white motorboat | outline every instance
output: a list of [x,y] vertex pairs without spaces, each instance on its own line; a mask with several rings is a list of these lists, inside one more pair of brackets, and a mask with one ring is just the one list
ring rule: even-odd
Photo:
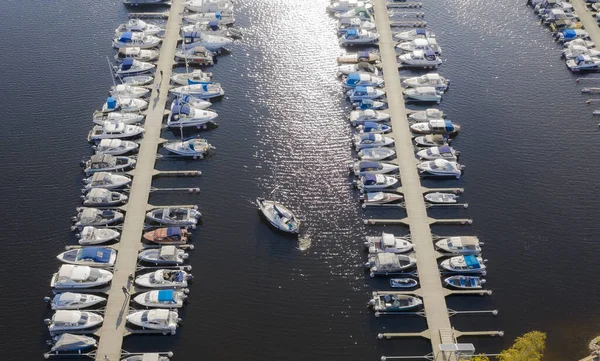
[[150,221],[166,225],[189,226],[195,226],[202,214],[196,209],[179,207],[166,207],[164,208],[158,208],[151,211],[146,214],[146,218]]
[[205,21],[198,22],[194,24],[190,25],[182,26],[181,31],[184,32],[201,32],[210,35],[214,35],[227,37],[234,38],[241,38],[242,34],[240,30],[232,28],[226,27],[228,26],[223,24],[218,20],[211,20],[207,22]]
[[165,227],[152,230],[144,233],[143,236],[144,240],[161,245],[181,245],[186,244],[191,237],[191,232],[187,228],[181,227]]
[[351,9],[345,12],[338,12],[334,13],[334,16],[339,19],[350,18],[358,18],[359,20],[368,21],[372,21],[373,17],[369,11],[366,7],[356,7],[358,8]]
[[398,61],[400,66],[406,67],[429,68],[436,68],[442,64],[442,60],[433,51],[429,50],[425,51],[418,50],[410,53],[406,53],[398,56]]
[[142,354],[138,354],[127,357],[121,360],[122,361],[170,361],[170,360],[168,356],[164,356],[157,353],[146,353]]
[[443,135],[437,134],[429,134],[422,136],[418,136],[413,139],[415,143],[418,147],[427,147],[438,146],[449,145],[450,139]]
[[171,75],[171,81],[178,85],[188,85],[190,80],[193,84],[196,83],[212,83],[212,73],[203,71],[199,69],[197,69],[187,73],[179,73]]
[[393,138],[389,137],[379,134],[367,133],[362,134],[358,134],[354,136],[354,146],[357,151],[367,148],[384,147],[393,146],[394,142]]
[[454,123],[449,120],[441,119],[433,119],[426,122],[422,122],[414,123],[410,125],[410,129],[413,133],[422,134],[435,134],[456,135],[460,130],[460,125]]
[[50,334],[62,333],[72,331],[84,332],[100,325],[103,321],[103,317],[95,313],[75,310],[57,310],[51,320],[46,320]]
[[357,86],[374,87],[380,87],[384,85],[384,81],[383,78],[372,75],[368,73],[361,73],[355,72],[357,73],[350,73],[347,77],[343,78],[343,88],[353,88]]
[[337,62],[341,64],[347,64],[370,63],[375,63],[381,60],[380,54],[367,51],[360,51],[356,53],[347,54],[337,57]]
[[333,13],[337,13],[346,12],[358,8],[363,8],[367,9],[372,8],[372,4],[368,1],[365,2],[356,0],[340,0],[335,2],[334,2],[327,6],[328,10]]
[[123,214],[117,211],[112,210],[108,209],[102,209],[82,207],[78,207],[77,209],[78,215],[72,218],[76,227],[95,226],[100,226],[112,224],[120,222],[123,220]]
[[596,57],[591,57],[588,55],[579,55],[574,58],[566,61],[566,65],[571,72],[584,71],[595,71],[600,69],[600,58]]
[[394,293],[386,294],[382,294],[374,291],[373,298],[368,302],[368,306],[372,308],[377,313],[382,312],[391,313],[407,311],[422,306],[423,302],[421,298],[414,296]]
[[430,120],[437,119],[443,119],[446,117],[443,111],[433,108],[429,109],[411,112],[408,116],[408,120],[411,122],[426,122]]
[[119,50],[115,56],[115,60],[121,62],[128,58],[144,62],[152,62],[157,60],[159,56],[159,51],[152,49],[142,49],[138,47],[128,47],[119,49]]
[[233,39],[228,37],[209,34],[193,31],[195,32],[186,32],[182,34],[183,40],[182,49],[191,49],[197,47],[203,47],[208,50],[214,52],[218,52],[224,47],[228,45],[233,43]]
[[77,242],[81,245],[94,245],[109,242],[116,239],[120,237],[120,233],[115,230],[107,228],[98,228],[90,226],[85,226],[82,230],[77,236],[79,238]]
[[91,347],[97,346],[98,342],[92,337],[87,336],[83,335],[78,335],[67,333],[63,333],[53,337],[51,342],[52,346],[50,352],[55,355],[62,353],[69,353],[80,352]]
[[201,109],[202,110],[207,109],[213,104],[206,100],[198,98],[188,95],[183,95],[185,96],[180,96],[175,99],[171,104],[170,109],[172,111],[182,105],[187,105],[193,108]]
[[355,110],[367,110],[369,109],[373,110],[377,110],[382,109],[387,107],[387,102],[383,101],[379,101],[368,99],[361,99],[363,100],[356,101],[352,103],[352,108]]
[[435,34],[431,31],[420,28],[416,29],[400,32],[393,35],[393,38],[398,41],[404,42],[409,41],[420,38],[430,39],[431,38],[435,38]]
[[386,112],[369,109],[366,110],[354,110],[350,112],[349,119],[352,125],[354,126],[368,122],[382,122],[390,120],[390,114]]
[[437,73],[429,73],[424,75],[415,77],[408,78],[403,80],[401,84],[404,88],[415,88],[424,86],[428,86],[435,87],[439,91],[447,91],[449,84],[449,80],[441,76]]
[[357,86],[347,91],[346,94],[350,101],[357,101],[365,99],[375,99],[383,97],[385,95],[385,91],[377,88],[371,87]]
[[118,85],[111,87],[110,94],[111,96],[119,98],[119,97],[132,98],[139,98],[144,97],[149,95],[150,89],[138,86],[133,86],[125,84],[118,84]]
[[272,226],[282,231],[290,233],[299,233],[300,221],[296,217],[291,210],[284,206],[280,203],[275,201],[267,200],[259,196],[256,201],[258,208]]
[[133,19],[129,19],[127,23],[121,24],[115,31],[116,33],[131,32],[141,32],[147,35],[155,35],[164,31],[165,30],[156,25],[148,23],[140,19],[134,18]]
[[454,276],[448,277],[444,279],[444,284],[447,286],[456,288],[461,289],[481,289],[486,280],[476,276],[464,276],[460,275],[458,276]]
[[137,326],[150,329],[163,331],[164,335],[169,333],[175,334],[178,326],[178,322],[182,321],[179,319],[177,311],[164,309],[151,309],[153,310],[140,311],[134,312],[126,316],[127,321]]
[[214,65],[214,61],[215,53],[206,49],[204,46],[197,46],[187,49],[178,48],[178,49],[175,53],[175,60],[179,62],[184,62],[190,64],[202,65],[209,66]]
[[417,167],[420,174],[424,175],[442,177],[455,177],[457,180],[461,177],[464,166],[457,163],[441,159],[436,159],[436,160],[419,163]]
[[567,47],[563,51],[563,56],[567,59],[571,59],[575,58],[580,55],[586,55],[592,57],[600,57],[600,51],[595,49],[591,49],[582,45],[571,45],[572,42],[569,42]]
[[580,39],[576,39],[572,40],[563,44],[564,48],[568,48],[570,46],[583,46],[589,48],[593,48],[595,47],[595,43],[594,42],[590,40]]
[[123,84],[126,84],[136,86],[140,86],[147,85],[153,82],[154,81],[154,77],[150,75],[137,75],[133,76],[128,76],[120,79]]
[[434,192],[432,193],[428,193],[424,195],[424,198],[427,202],[435,204],[456,204],[458,200],[459,196],[455,194],[451,193],[438,192]]
[[558,32],[554,35],[556,40],[560,42],[566,42],[578,39],[582,39],[586,40],[590,39],[590,36],[588,32],[582,29],[566,29]]
[[96,154],[100,154],[121,155],[131,152],[135,151],[139,148],[139,144],[132,141],[128,141],[119,139],[102,139],[98,145],[92,147]]
[[397,193],[384,192],[378,191],[380,192],[368,192],[360,197],[363,204],[363,208],[370,205],[375,205],[394,204],[398,205],[404,199],[402,195]]
[[485,273],[486,266],[482,258],[478,256],[472,255],[462,255],[460,256],[456,256],[445,260],[440,263],[441,267],[446,270],[451,272],[462,273]]
[[412,288],[417,286],[418,285],[418,281],[414,279],[410,278],[394,278],[390,279],[390,287],[395,288]]
[[105,139],[120,139],[131,138],[136,137],[141,135],[145,132],[144,128],[140,126],[120,123],[106,123],[103,125],[95,125],[89,133],[88,136],[88,141],[91,142],[99,141]]
[[444,252],[448,253],[464,255],[475,255],[481,253],[481,243],[477,237],[469,236],[463,236],[459,237],[453,237],[445,238],[438,240],[435,244],[436,248]]
[[95,188],[117,189],[122,188],[127,186],[131,183],[131,179],[128,177],[123,175],[108,173],[110,172],[98,172],[83,180],[85,184],[84,189],[86,191]]
[[180,270],[161,269],[156,271],[138,276],[135,280],[135,284],[142,287],[163,289],[167,288],[174,289],[184,288],[188,286],[188,281],[192,279],[192,275],[184,271]]
[[189,255],[183,250],[176,247],[172,245],[169,245],[158,248],[150,248],[142,250],[137,257],[142,261],[159,265],[178,265],[183,264]]
[[395,150],[391,148],[385,147],[379,147],[375,148],[369,148],[358,151],[358,157],[362,160],[367,160],[378,161],[388,159],[396,155]]
[[151,290],[153,291],[144,292],[134,297],[133,300],[140,305],[147,307],[164,308],[181,308],[187,296],[184,291],[170,290]]
[[395,164],[386,162],[374,161],[359,161],[354,164],[353,169],[354,175],[359,176],[369,174],[386,174],[395,173],[399,171],[399,166]]
[[429,160],[442,159],[450,161],[457,161],[458,157],[460,153],[453,148],[449,146],[445,145],[446,146],[436,146],[421,150],[416,153],[417,158],[421,160]]
[[139,32],[124,32],[117,35],[113,40],[113,47],[119,49],[127,47],[137,47],[143,49],[147,49],[156,47],[160,45],[161,39],[155,36],[149,35]]
[[109,283],[112,279],[112,273],[106,270],[86,266],[66,265],[62,265],[57,273],[54,273],[51,282],[51,287],[58,289],[78,289],[91,288]]
[[99,111],[95,111],[93,115],[93,122],[98,125],[102,125],[106,123],[112,123],[135,124],[140,123],[144,120],[145,116],[143,114],[135,113],[112,112],[106,113]]
[[405,89],[403,92],[406,100],[416,101],[423,102],[435,102],[439,104],[441,102],[443,93],[438,90],[434,87],[430,86],[420,86],[420,87]]
[[222,12],[233,12],[234,7],[232,2],[229,0],[189,0],[184,3],[185,8],[190,11],[199,13]]
[[393,188],[397,186],[399,182],[397,178],[380,174],[368,174],[360,177],[355,183],[357,187],[363,192],[376,191],[380,191]]
[[126,58],[118,65],[113,68],[116,76],[120,76],[120,77],[145,73],[153,70],[157,67],[154,64],[147,62],[140,61],[133,58]]
[[167,127],[171,128],[190,127],[207,128],[207,124],[217,118],[218,114],[216,112],[194,108],[187,105],[179,105],[171,110],[171,113],[167,120]]
[[338,75],[342,76],[347,75],[354,73],[364,73],[371,74],[375,76],[379,76],[380,72],[375,66],[366,62],[360,62],[362,63],[350,64],[340,65],[338,68]]
[[74,310],[81,309],[94,306],[102,302],[106,301],[106,298],[90,294],[86,294],[67,292],[62,293],[58,293],[51,299],[48,297],[45,299],[50,302],[51,310]]
[[338,24],[338,35],[342,35],[346,33],[347,30],[354,29],[359,30],[363,29],[369,31],[376,31],[376,24],[373,22],[365,20],[361,20],[360,18],[341,18]]
[[218,97],[223,96],[225,93],[220,84],[216,83],[210,84],[193,84],[172,88],[168,91],[178,96],[190,95],[197,98],[202,99],[210,99]]
[[366,242],[364,243],[365,249],[369,251],[369,253],[379,253],[383,252],[394,253],[403,253],[411,251],[413,248],[413,244],[404,237],[397,237],[392,234],[383,232],[381,236],[366,236]]
[[232,12],[226,12],[219,11],[215,12],[191,13],[184,13],[183,20],[188,23],[196,23],[200,22],[203,23],[207,23],[211,21],[218,21],[219,24],[227,26],[235,24],[235,19]]
[[365,266],[370,272],[370,276],[373,277],[377,275],[386,275],[393,274],[405,271],[415,266],[416,264],[416,259],[410,256],[385,252],[382,252],[374,254],[370,254],[366,263]]
[[374,44],[378,42],[379,38],[379,34],[375,32],[370,31],[363,29],[358,30],[356,29],[348,29],[344,35],[339,38],[339,43],[342,45],[365,45]]
[[112,206],[119,205],[128,201],[128,197],[121,193],[102,188],[93,188],[86,194],[82,197],[83,205],[88,206]]
[[437,55],[441,55],[441,48],[438,44],[436,38],[418,38],[413,40],[401,43],[396,46],[396,48],[404,52],[411,52],[419,50],[424,51],[428,51],[428,50],[432,51]]
[[113,172],[124,171],[135,166],[136,160],[132,158],[124,156],[115,156],[108,154],[94,154],[88,161],[83,162],[82,166],[87,176],[91,175],[97,172]]
[[202,159],[210,150],[215,148],[211,145],[204,139],[194,138],[196,139],[177,141],[173,142],[169,142],[163,145],[164,148],[171,152],[182,156],[186,156]]
[[383,134],[391,132],[392,130],[391,126],[386,124],[375,122],[366,122],[362,124],[355,127],[359,130],[359,133],[364,133]]
[[106,102],[104,103],[101,111],[104,113],[119,111],[125,113],[142,111],[148,107],[148,102],[144,100],[136,98],[124,97],[120,97],[116,98],[112,97],[108,97]]

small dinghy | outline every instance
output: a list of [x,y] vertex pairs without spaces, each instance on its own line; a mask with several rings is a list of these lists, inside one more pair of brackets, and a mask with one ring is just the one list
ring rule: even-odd
[[484,282],[485,284],[485,279],[475,276],[452,276],[444,279],[444,284],[447,286],[460,289],[482,289]]
[[429,50],[425,51],[418,50],[410,53],[403,54],[398,56],[398,66],[417,68],[436,68],[442,64],[442,60],[433,51]]
[[168,288],[172,289],[185,288],[188,286],[188,280],[192,280],[192,275],[182,270],[177,270],[161,269],[150,273],[139,276],[135,279],[135,284],[142,287],[153,288]]
[[366,161],[357,161],[353,167],[353,171],[356,176],[360,176],[368,174],[384,174],[397,173],[399,170],[399,166],[395,164],[386,162]]
[[204,139],[200,139],[196,138],[196,139],[182,141],[170,142],[163,145],[164,148],[173,153],[183,156],[193,157],[195,159],[203,159],[206,154],[211,150],[215,148],[211,145]]
[[437,204],[453,204],[457,203],[459,196],[455,194],[450,193],[436,192],[432,192],[434,193],[429,193],[424,195],[424,198],[427,202]]
[[193,108],[204,110],[209,108],[213,104],[206,100],[198,98],[189,95],[185,95],[176,98],[171,104],[171,111],[178,108],[183,105],[189,106]]
[[365,268],[369,270],[371,278],[377,275],[386,275],[393,274],[405,271],[415,266],[416,264],[416,259],[410,256],[409,256],[387,252],[382,252],[374,254],[370,254],[368,258],[368,262],[365,263]]
[[423,102],[436,102],[438,105],[442,99],[443,93],[438,90],[434,87],[430,86],[421,86],[419,87],[404,89],[403,93],[406,101]]
[[381,59],[380,55],[376,53],[371,53],[367,51],[359,51],[361,52],[350,54],[342,55],[337,58],[337,62],[341,64],[355,64],[364,62],[369,63],[375,63],[380,61]]
[[347,91],[346,95],[351,102],[358,101],[365,99],[375,99],[383,97],[385,95],[385,91],[374,87],[368,87],[358,86],[354,88]]
[[85,206],[113,206],[125,203],[127,201],[128,197],[124,194],[106,189],[100,188],[95,188],[90,190],[86,195],[82,196],[83,204]]
[[89,177],[83,180],[85,184],[84,189],[86,191],[94,188],[117,189],[123,188],[127,186],[131,183],[131,179],[129,177],[122,175],[114,174],[107,172],[98,172]]
[[214,65],[214,61],[215,53],[206,49],[205,47],[201,46],[197,46],[187,49],[178,49],[175,54],[175,60],[178,62],[185,62],[183,63],[202,65],[209,66]]
[[169,357],[160,355],[161,354],[155,353],[145,353],[143,354],[139,354],[130,356],[123,359],[120,361],[170,361]]
[[384,294],[374,293],[373,298],[369,301],[368,306],[372,307],[373,311],[378,312],[400,312],[410,310],[422,306],[423,302],[419,297],[412,296],[408,295],[398,294]]
[[109,242],[116,239],[120,237],[120,233],[116,230],[105,228],[98,228],[90,226],[87,226],[82,229],[81,233],[76,236],[79,238],[78,243],[81,245],[94,245]]
[[379,39],[379,34],[376,32],[370,31],[363,29],[358,30],[356,29],[348,29],[345,34],[340,37],[339,40],[340,45],[348,46],[349,45],[369,45],[377,43]]
[[449,146],[446,145],[442,146],[436,146],[421,150],[416,153],[416,157],[421,160],[429,160],[442,159],[450,161],[457,161],[460,153]]
[[395,288],[412,288],[417,286],[418,285],[418,281],[414,279],[410,278],[394,278],[390,279],[390,287]]
[[456,237],[443,238],[435,242],[435,247],[439,250],[448,253],[464,255],[475,255],[481,253],[481,245],[484,243],[480,243],[478,238],[473,236],[460,236]]
[[165,30],[156,25],[148,23],[140,19],[135,18],[127,20],[129,22],[119,25],[115,31],[116,33],[129,32],[141,32],[147,35],[155,35],[164,31]]
[[97,346],[97,341],[93,338],[88,336],[82,335],[77,335],[68,333],[64,333],[57,336],[54,336],[51,342],[52,346],[50,352],[54,353],[69,352],[67,353],[79,352],[86,349]]
[[426,39],[435,38],[435,34],[431,31],[420,28],[419,29],[415,29],[397,33],[393,35],[394,39],[398,41],[406,42],[407,41],[411,41],[415,39],[422,38]]
[[91,312],[72,310],[57,310],[51,320],[46,320],[50,333],[53,334],[62,333],[72,331],[84,332],[100,325],[103,321],[103,317],[95,313]]
[[161,39],[155,36],[149,35],[139,32],[124,32],[117,35],[113,40],[113,47],[119,49],[129,47],[137,47],[143,49],[147,49],[156,47],[161,43]]
[[190,127],[207,128],[207,124],[211,122],[219,116],[216,112],[194,108],[188,105],[180,105],[173,108],[167,120],[167,127],[172,128]]
[[364,133],[365,134],[359,134],[354,136],[354,146],[357,151],[368,148],[383,147],[388,147],[393,146],[394,142],[393,138],[385,136],[380,134]]
[[457,135],[460,130],[460,125],[456,124],[449,120],[441,119],[435,119],[424,122],[414,123],[410,125],[410,129],[413,133],[420,134],[440,134],[452,136]]
[[172,245],[164,246],[158,248],[151,248],[143,250],[139,253],[138,258],[142,261],[159,265],[178,265],[183,264],[189,255],[184,251]]
[[101,112],[106,113],[118,111],[126,113],[133,112],[138,112],[143,110],[148,107],[148,102],[144,100],[136,98],[126,97],[118,97],[120,98],[109,97],[102,107]]
[[179,96],[190,95],[197,98],[202,99],[209,99],[223,96],[225,93],[220,84],[216,83],[210,84],[192,84],[173,88],[169,90],[172,94]]
[[142,293],[133,298],[134,302],[146,307],[165,308],[181,308],[185,299],[188,298],[184,291],[168,290],[153,290],[146,292]]
[[390,115],[389,113],[377,110],[368,109],[366,110],[354,110],[350,112],[349,119],[353,126],[367,122],[382,122],[390,120]]
[[88,160],[83,163],[84,172],[88,175],[98,172],[120,171],[124,171],[129,168],[134,167],[136,163],[136,160],[128,157],[122,156],[115,156],[107,154],[95,154]]
[[95,154],[99,154],[122,155],[130,152],[137,151],[139,144],[132,141],[128,141],[120,139],[103,139],[96,146],[92,146],[92,150],[94,150]]
[[404,237],[396,237],[392,234],[383,232],[381,236],[366,236],[365,249],[369,251],[370,254],[379,253],[405,253],[411,251],[413,248],[413,244]]
[[378,161],[388,159],[394,157],[396,154],[394,149],[385,147],[378,148],[370,148],[364,149],[358,152],[359,159],[364,160]]
[[120,79],[122,83],[134,86],[140,86],[147,85],[153,82],[154,81],[154,77],[149,75],[137,75],[133,76],[128,76],[124,78]]
[[157,67],[154,64],[147,62],[140,61],[132,58],[125,58],[119,65],[114,67],[114,71],[116,76],[120,76],[135,75],[144,73],[149,72]]
[[105,267],[109,267],[114,265],[116,258],[116,252],[114,249],[103,247],[85,247],[81,248],[68,250],[56,256],[58,260],[65,263],[83,266]]
[[440,263],[441,267],[446,270],[451,272],[464,273],[484,273],[486,268],[482,258],[478,256],[472,255],[462,255],[460,256],[456,256],[445,260]]
[[223,25],[226,26],[235,24],[235,19],[232,12],[216,11],[218,12],[189,13],[184,13],[183,20],[188,23],[207,23],[211,21],[217,21],[219,25]]
[[[128,47],[119,49],[119,50],[115,56],[115,61],[122,62],[126,59],[132,59],[143,62],[152,62],[157,61],[160,54],[158,50],[150,49],[142,49],[138,47]],[[135,84],[138,85],[145,85],[143,84]]]
[[110,95],[114,97],[137,98],[145,97],[150,94],[150,90],[146,88],[137,86],[133,86],[125,84],[118,84],[118,85],[111,87]]
[[91,307],[107,300],[105,299],[107,298],[94,295],[68,292],[58,293],[50,301],[49,297],[45,298],[50,302],[51,310],[75,310],[84,308]]
[[93,117],[93,123],[99,125],[103,125],[107,123],[111,123],[115,124],[119,123],[126,124],[135,124],[140,123],[144,120],[145,116],[142,114],[132,113],[112,112],[106,113],[99,111],[95,111]]
[[418,38],[407,42],[403,42],[397,45],[396,44],[396,48],[402,52],[410,52],[419,50],[424,51],[433,51],[437,55],[441,55],[441,48],[438,44],[436,38]]
[[112,273],[106,270],[86,266],[66,265],[62,265],[57,273],[54,273],[51,282],[51,287],[58,289],[82,289],[95,287],[109,283],[112,279]]
[[417,165],[418,170],[420,175],[425,176],[448,177],[455,177],[457,180],[461,177],[464,166],[459,164],[456,162],[452,162],[441,159],[436,160],[423,162]]
[[159,244],[174,245],[179,245],[186,244],[190,236],[190,232],[186,228],[174,227],[167,228],[161,228],[148,232],[144,233],[143,238],[148,241]]
[[364,192],[369,191],[379,191],[388,189],[396,187],[400,181],[397,178],[380,174],[368,174],[363,176],[359,177],[358,181],[354,182],[357,188]]
[[298,233],[299,231],[300,222],[289,209],[276,201],[266,200],[259,196],[256,200],[258,208],[272,226],[282,231],[290,233]]
[[171,76],[171,81],[178,85],[187,85],[191,82],[192,84],[197,83],[212,83],[212,73],[206,72],[199,69],[186,73],[178,73]]
[[451,140],[442,135],[434,135],[430,134],[423,136],[418,136],[413,139],[416,145],[420,147],[426,147],[441,146],[448,145]]
[[202,13],[213,12],[232,12],[234,8],[232,2],[228,0],[189,0],[184,3],[186,9],[192,12]]
[[[435,87],[439,91],[447,91],[449,84],[449,80],[441,76],[437,73],[429,73],[424,75],[415,77],[408,78],[402,81],[402,87],[407,88],[415,88],[424,86],[428,86]],[[442,118],[439,115],[436,119]],[[427,111],[422,112],[428,112]]]
[[382,109],[387,107],[387,103],[382,101],[377,101],[369,99],[365,99],[351,103],[354,110],[375,110]]
[[91,142],[99,141],[105,139],[124,139],[136,137],[142,135],[145,131],[144,127],[139,126],[120,123],[106,123],[102,125],[95,125],[89,133],[88,136],[88,141]]
[[177,311],[162,309],[153,309],[151,310],[133,312],[126,316],[127,321],[134,325],[148,329],[163,331],[165,335],[169,333],[175,334],[178,324],[181,320],[178,316]]
[[446,117],[442,110],[431,108],[424,110],[411,112],[408,116],[408,120],[411,122],[426,122],[430,120],[437,119],[443,119]]
[[356,72],[350,74],[342,79],[343,83],[342,84],[344,88],[353,88],[357,86],[363,86],[380,87],[384,85],[384,79],[367,73],[360,73]]
[[117,223],[123,221],[123,214],[117,211],[105,209],[89,208],[84,207],[77,208],[78,213],[77,216],[73,217],[73,221],[75,222],[74,226],[78,227],[107,225]]
[[366,122],[362,125],[355,127],[359,130],[359,134],[360,133],[383,134],[391,132],[392,130],[391,126],[385,124],[370,122]]
[[392,204],[396,204],[400,202],[404,199],[403,196],[397,193],[383,192],[368,192],[362,196],[361,195],[361,199],[365,205],[373,205]]
[[166,207],[164,208],[158,208],[151,211],[146,214],[146,218],[150,221],[166,225],[189,226],[195,226],[201,217],[201,213],[197,209],[177,207]]

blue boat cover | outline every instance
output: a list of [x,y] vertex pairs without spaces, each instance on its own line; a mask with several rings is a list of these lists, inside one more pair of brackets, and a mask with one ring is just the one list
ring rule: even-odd
[[161,302],[176,302],[176,300],[174,298],[174,290],[159,290],[158,293],[158,301]]
[[357,93],[367,93],[367,88],[364,86],[358,86],[354,88],[354,92]]
[[133,33],[131,32],[126,32],[122,33],[119,39],[119,41],[127,43],[132,41]]
[[363,184],[368,185],[372,185],[377,183],[377,180],[376,175],[372,174],[365,174],[367,175],[363,176]]
[[360,80],[360,74],[358,73],[353,73],[349,74],[346,80],[346,84],[349,85],[353,85],[359,82]]
[[188,85],[197,84],[209,84],[213,82],[211,81],[207,82],[201,81],[196,81],[189,79],[188,80]]
[[361,161],[359,165],[361,169],[372,168],[379,168],[379,164],[378,162],[366,161]]
[[358,57],[361,58],[367,58],[367,60],[370,56],[370,53],[367,51],[362,50],[364,51],[359,51],[358,53]]
[[187,105],[179,105],[175,107],[174,107],[172,111],[173,114],[180,114],[189,115],[191,112],[191,108]]
[[421,28],[417,29],[416,30],[416,34],[419,35],[426,35],[426,30]]
[[445,124],[446,131],[451,132],[455,130],[455,128],[451,121],[449,120],[444,120],[444,124]]
[[213,20],[209,21],[208,25],[211,29],[215,31],[219,29],[219,25],[217,20]]
[[81,259],[90,259],[98,263],[108,263],[110,259],[111,254],[110,250],[106,248],[96,247],[85,247],[87,248],[82,248],[81,252],[78,258]]
[[168,227],[166,233],[168,237],[170,237],[177,236],[175,237],[180,237],[181,235],[181,229],[178,227]]
[[222,19],[221,13],[222,12],[218,11],[215,13],[215,17],[220,20],[221,19]]
[[375,134],[369,133],[367,134],[362,134],[360,139],[363,140],[371,140],[371,141],[375,140]]
[[364,99],[358,104],[360,105],[360,109],[369,109],[373,107],[374,105],[374,101],[370,99]]
[[363,130],[366,132],[368,132],[375,129],[376,130],[381,129],[381,125],[375,122],[365,122],[363,126]]
[[116,109],[117,105],[117,101],[116,99],[112,97],[108,97],[106,102],[108,110],[109,109]]
[[478,269],[480,268],[480,264],[476,257],[473,255],[469,255],[467,256],[463,256],[465,261],[466,266],[471,269]]
[[355,29],[348,29],[346,33],[346,37],[349,37],[358,36],[358,31]]
[[122,63],[121,66],[121,70],[129,70],[134,63],[134,59],[132,58],[125,58]]
[[576,31],[573,29],[565,29],[567,30],[563,30],[562,33],[564,38],[567,39],[575,38],[576,36]]
[[579,63],[585,60],[585,57],[582,55],[577,55],[576,60],[577,63]]

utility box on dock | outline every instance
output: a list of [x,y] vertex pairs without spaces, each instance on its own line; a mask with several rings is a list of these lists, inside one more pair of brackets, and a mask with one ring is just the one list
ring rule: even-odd
[[[473,344],[467,343],[457,343],[453,344],[439,344],[440,353],[444,356],[442,356],[442,360],[451,359],[449,360],[464,361],[468,361],[474,356],[475,352],[475,348]],[[438,360],[438,357],[435,358]]]

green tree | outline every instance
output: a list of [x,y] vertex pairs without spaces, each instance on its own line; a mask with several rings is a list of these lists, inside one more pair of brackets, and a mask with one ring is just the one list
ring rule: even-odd
[[475,356],[468,361],[489,361],[489,358],[486,356]]
[[513,345],[509,349],[502,351],[498,359],[501,361],[541,361],[545,347],[546,334],[538,331],[531,331],[516,339]]

